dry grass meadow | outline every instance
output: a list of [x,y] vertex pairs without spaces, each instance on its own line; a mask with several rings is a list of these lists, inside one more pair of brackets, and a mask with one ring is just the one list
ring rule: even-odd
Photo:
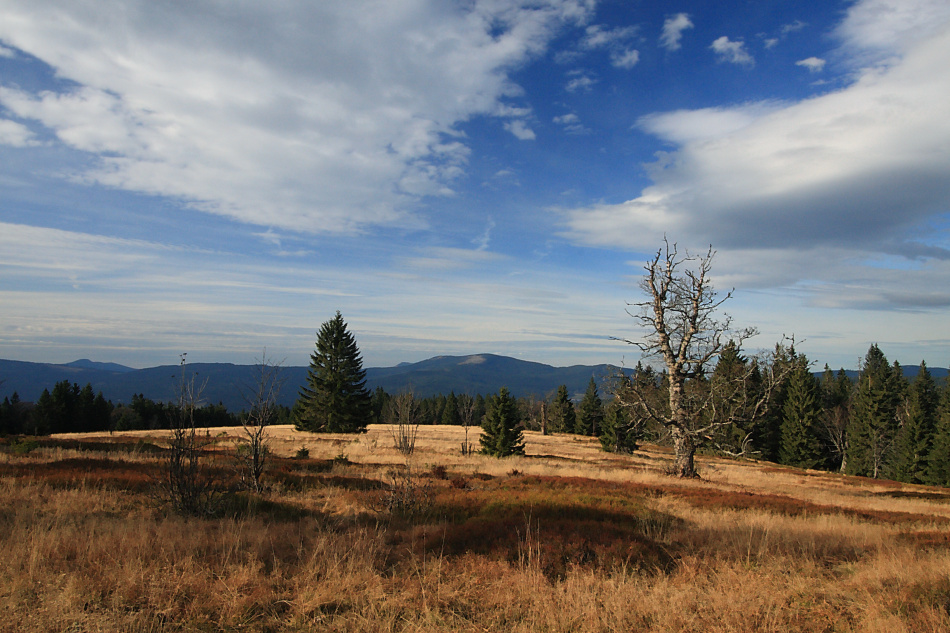
[[[950,631],[950,490],[898,484],[747,462],[700,458],[702,480],[684,481],[664,476],[670,453],[651,445],[631,456],[604,454],[595,439],[526,433],[528,456],[503,460],[461,453],[462,428],[421,427],[409,477],[387,426],[375,426],[362,436],[317,436],[282,427],[270,428],[271,458],[264,496],[233,495],[216,519],[178,517],[157,503],[151,491],[160,472],[164,432],[53,437],[31,447],[4,445],[0,457],[0,628],[4,631],[678,631],[878,631],[883,633]],[[232,470],[235,429],[213,429],[217,449],[211,459],[223,479]],[[294,457],[302,446],[310,452],[307,458]]]

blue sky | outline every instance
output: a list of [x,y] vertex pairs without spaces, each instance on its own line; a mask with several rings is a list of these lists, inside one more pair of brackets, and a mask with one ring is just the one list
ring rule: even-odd
[[141,367],[176,362],[181,351],[194,361],[250,363],[262,353],[291,365],[306,364],[319,325],[340,310],[357,336],[367,366],[386,366],[442,354],[497,353],[556,365],[636,362],[635,350],[609,338],[639,336],[625,303],[638,300],[643,263],[666,237],[691,251],[716,248],[715,286],[736,291],[726,308],[737,323],[760,328],[752,347],[769,348],[784,335],[796,335],[801,350],[820,364],[855,367],[872,342],[901,363],[950,363],[948,213],[950,205],[950,5],[943,0],[776,1],[659,3],[581,0],[426,0],[237,2],[125,0],[0,0],[0,357],[55,363],[86,357]]

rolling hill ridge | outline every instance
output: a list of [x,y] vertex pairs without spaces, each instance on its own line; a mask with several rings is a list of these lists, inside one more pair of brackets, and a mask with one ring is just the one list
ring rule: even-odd
[[[600,386],[620,371],[617,367],[605,365],[558,367],[491,354],[461,356],[439,356],[418,362],[383,368],[367,368],[367,387],[371,390],[381,387],[391,394],[411,389],[419,397],[450,393],[487,394],[506,386],[515,397],[535,396],[546,397],[561,384],[567,385],[569,392],[581,396],[592,375]],[[177,364],[141,369],[134,369],[111,363],[100,363],[84,359],[65,364],[50,364],[0,359],[0,398],[17,392],[22,401],[35,401],[45,389],[51,389],[58,382],[66,380],[83,386],[87,383],[114,403],[129,403],[133,394],[140,393],[155,401],[174,401],[179,373]],[[222,402],[231,412],[246,408],[245,394],[254,382],[255,366],[224,363],[188,363],[188,371],[196,373],[198,384],[204,384],[203,401],[213,403]],[[283,367],[282,372],[283,385],[280,403],[291,406],[306,379],[307,367]]]

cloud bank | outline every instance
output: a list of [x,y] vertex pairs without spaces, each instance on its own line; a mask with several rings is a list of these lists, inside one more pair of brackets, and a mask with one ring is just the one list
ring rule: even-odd
[[102,0],[97,3],[17,0],[5,3],[5,18],[0,24],[0,55],[13,56],[16,48],[51,66],[59,82],[54,89],[30,91],[7,83],[0,92],[0,104],[16,119],[0,121],[0,143],[22,146],[32,139],[23,123],[39,124],[66,146],[89,154],[90,166],[73,177],[120,189],[179,198],[198,209],[256,225],[307,231],[348,231],[375,224],[415,224],[411,209],[420,197],[451,195],[454,181],[464,174],[469,150],[456,126],[476,115],[501,116],[518,139],[534,135],[522,119],[526,110],[509,107],[521,92],[507,73],[540,53],[563,25],[585,23],[594,8],[588,0],[475,1],[462,5],[429,0],[365,4],[342,1],[237,5],[200,1],[168,6],[146,0]]
[[[673,146],[647,168],[654,183],[629,202],[577,209],[567,213],[567,235],[578,243],[650,252],[664,235],[698,249],[711,243],[723,251],[721,275],[731,284],[738,280],[746,287],[798,286],[817,305],[914,309],[950,305],[950,293],[941,291],[950,281],[950,245],[946,229],[950,203],[950,119],[946,115],[946,96],[950,91],[950,10],[944,2],[915,2],[917,13],[898,1],[873,0],[854,4],[838,32],[843,59],[865,62],[846,87],[796,103],[752,103],[729,107],[657,113],[639,119],[637,127]],[[911,267],[915,272],[910,283],[902,273]]]

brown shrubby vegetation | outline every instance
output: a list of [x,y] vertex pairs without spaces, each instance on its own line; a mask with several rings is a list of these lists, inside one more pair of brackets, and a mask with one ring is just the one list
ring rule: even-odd
[[[43,438],[27,451],[0,445],[0,629],[12,631],[822,631],[950,631],[950,490],[700,456],[701,481],[663,476],[673,455],[650,445],[629,456],[600,452],[597,439],[525,432],[526,455],[502,460],[458,452],[465,431],[458,427],[420,427],[413,454],[418,479],[429,495],[425,512],[406,516],[379,511],[377,500],[387,489],[387,473],[406,460],[393,446],[388,426],[370,426],[366,435],[318,436],[281,427],[269,427],[270,457],[263,494],[237,493],[211,518],[184,517],[154,503],[149,487],[161,471],[168,432]],[[205,458],[223,477],[233,465],[224,436]],[[302,446],[308,458],[293,458]],[[223,430],[236,437],[242,427]]]

